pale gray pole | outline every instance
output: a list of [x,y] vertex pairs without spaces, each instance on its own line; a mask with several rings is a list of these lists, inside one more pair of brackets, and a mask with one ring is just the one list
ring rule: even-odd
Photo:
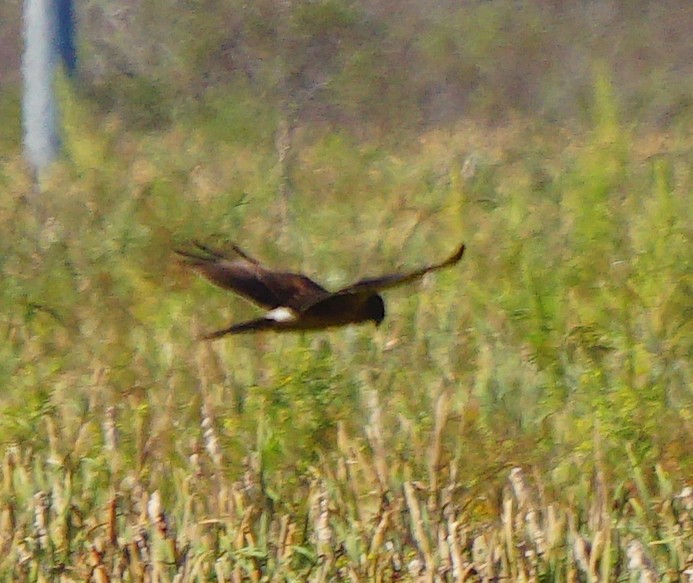
[[57,159],[60,147],[57,98],[55,90],[55,76],[58,60],[56,36],[56,16],[54,0],[24,0],[24,16],[23,20],[24,48],[22,67],[24,85],[23,100],[23,110],[24,150],[26,158],[38,177],[49,164]]

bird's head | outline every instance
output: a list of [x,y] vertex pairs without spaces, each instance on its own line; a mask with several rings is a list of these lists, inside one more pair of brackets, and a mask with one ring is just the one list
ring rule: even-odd
[[368,319],[374,321],[377,327],[379,326],[385,316],[385,309],[384,302],[381,296],[377,294],[375,294],[369,297],[366,308]]

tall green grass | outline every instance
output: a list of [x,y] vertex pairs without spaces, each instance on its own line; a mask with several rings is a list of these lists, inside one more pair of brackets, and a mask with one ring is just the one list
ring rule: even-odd
[[[415,144],[389,149],[338,134],[299,131],[291,179],[295,190],[284,217],[271,138],[261,129],[253,144],[233,138],[235,122],[247,133],[253,127],[229,105],[224,133],[182,121],[159,133],[130,133],[117,118],[102,119],[66,91],[66,158],[35,193],[17,156],[0,166],[1,304],[0,435],[4,456],[0,522],[0,571],[6,580],[393,580],[476,580],[502,576],[517,580],[622,580],[637,576],[677,580],[691,564],[690,477],[693,468],[692,319],[692,165],[690,137],[639,132],[620,121],[606,78],[597,78],[593,131],[583,134],[521,122],[493,130],[472,126],[422,135]],[[294,336],[239,336],[208,344],[194,340],[199,333],[257,313],[241,301],[198,280],[177,264],[170,251],[196,238],[217,243],[235,241],[273,266],[300,269],[332,288],[366,275],[411,267],[444,257],[462,240],[469,246],[462,265],[387,294],[388,316],[381,328],[360,327]]]

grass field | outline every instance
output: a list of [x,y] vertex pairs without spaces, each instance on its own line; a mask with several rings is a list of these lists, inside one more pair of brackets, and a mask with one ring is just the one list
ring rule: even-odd
[[[66,157],[35,192],[18,156],[7,155],[0,166],[1,372],[0,445],[4,452],[0,498],[0,579],[4,581],[693,581],[693,158],[690,132],[642,133],[621,122],[607,87],[596,87],[593,127],[587,132],[519,121],[493,129],[467,125],[431,132],[404,146],[385,147],[331,133],[299,133],[291,175],[293,196],[281,200],[273,143],[232,126],[215,133],[211,123],[179,123],[162,133],[136,135],[124,130],[117,117],[101,119],[75,98],[66,100]],[[443,259],[463,240],[469,248],[461,265],[387,294],[388,317],[379,329],[367,326],[311,334],[238,336],[207,344],[194,340],[199,333],[257,314],[249,305],[197,279],[176,262],[171,251],[195,238],[222,246],[233,240],[272,265],[301,270],[334,289],[360,277]]]

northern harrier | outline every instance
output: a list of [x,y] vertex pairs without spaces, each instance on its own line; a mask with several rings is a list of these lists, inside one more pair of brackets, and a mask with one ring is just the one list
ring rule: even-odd
[[185,258],[186,264],[217,286],[233,291],[260,306],[268,310],[263,317],[239,323],[203,336],[204,339],[214,339],[227,335],[266,330],[282,331],[313,330],[369,321],[373,321],[378,326],[385,317],[385,306],[380,291],[415,281],[430,272],[457,264],[464,254],[465,246],[461,245],[455,253],[443,262],[427,266],[405,274],[393,274],[364,279],[331,293],[303,274],[270,270],[248,255],[238,247],[233,244],[234,258],[227,256],[202,244],[196,242],[197,252],[176,250],[177,254]]

